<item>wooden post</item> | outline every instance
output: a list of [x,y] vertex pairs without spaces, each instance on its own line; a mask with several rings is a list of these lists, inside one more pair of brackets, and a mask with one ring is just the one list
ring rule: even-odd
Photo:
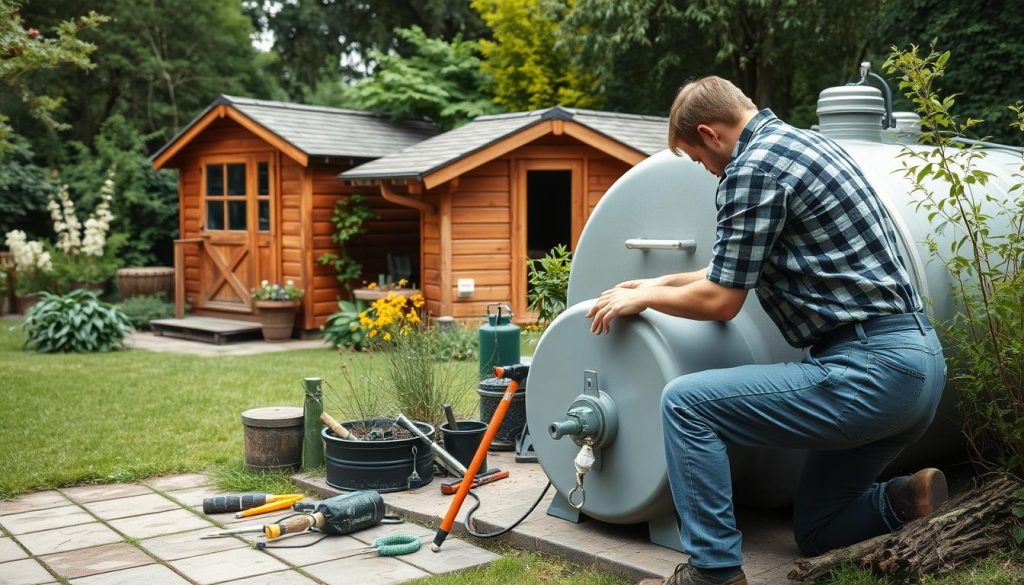
[[183,244],[179,239],[174,242],[175,293],[174,301],[175,307],[175,319],[184,319],[184,306],[185,284],[184,274],[185,264]]

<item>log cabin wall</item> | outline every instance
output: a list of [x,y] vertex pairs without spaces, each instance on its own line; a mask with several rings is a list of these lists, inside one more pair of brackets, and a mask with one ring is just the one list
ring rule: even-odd
[[[429,312],[433,315],[451,315],[462,321],[476,321],[486,315],[486,305],[494,303],[511,303],[517,322],[531,321],[533,317],[527,310],[526,295],[525,246],[515,233],[525,235],[525,227],[516,227],[519,210],[514,207],[526,195],[520,175],[528,168],[564,168],[580,175],[572,181],[579,186],[573,196],[573,223],[571,247],[575,247],[583,225],[596,204],[611,185],[632,166],[569,137],[548,136],[462,174],[447,207],[442,194],[434,200],[440,210],[437,215],[422,214],[423,286]],[[457,290],[458,278],[473,278],[476,291],[470,298],[460,299]],[[445,225],[446,210],[449,224]],[[443,268],[449,266],[448,276]],[[444,263],[446,253],[451,255]],[[446,235],[450,243],[445,245]]]

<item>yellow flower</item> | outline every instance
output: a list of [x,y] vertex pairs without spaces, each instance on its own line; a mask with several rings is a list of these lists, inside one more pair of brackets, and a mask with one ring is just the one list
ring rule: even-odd
[[373,289],[377,288],[377,284],[374,282],[372,282],[367,285],[367,288],[372,290]]
[[369,335],[370,337],[374,337],[378,334],[378,330],[376,329],[371,329]]
[[385,332],[382,337],[384,341],[391,341],[392,337],[390,333],[386,332]]
[[398,287],[403,287],[407,285],[408,284],[408,280],[403,278],[398,281]]

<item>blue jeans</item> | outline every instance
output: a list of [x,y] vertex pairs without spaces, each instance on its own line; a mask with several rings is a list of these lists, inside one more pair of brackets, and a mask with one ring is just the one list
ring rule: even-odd
[[[945,385],[945,366],[942,347],[925,316],[908,314],[884,316],[852,328],[856,335],[827,347],[807,349],[801,363],[752,365],[694,373],[677,378],[666,386],[661,400],[669,481],[674,502],[682,523],[682,544],[693,565],[702,569],[742,565],[741,535],[735,526],[727,445],[810,449],[794,505],[794,535],[803,554],[818,554],[891,531],[901,526],[884,493],[885,483],[875,482],[884,468],[909,444],[921,437],[932,421]],[[881,320],[889,327],[871,328]]]

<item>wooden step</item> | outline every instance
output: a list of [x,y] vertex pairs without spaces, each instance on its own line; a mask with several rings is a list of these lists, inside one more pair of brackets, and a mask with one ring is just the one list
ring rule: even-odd
[[190,316],[183,319],[163,319],[151,321],[150,326],[157,335],[186,339],[219,345],[230,342],[261,338],[262,334],[260,324],[247,321],[225,319],[209,317]]

